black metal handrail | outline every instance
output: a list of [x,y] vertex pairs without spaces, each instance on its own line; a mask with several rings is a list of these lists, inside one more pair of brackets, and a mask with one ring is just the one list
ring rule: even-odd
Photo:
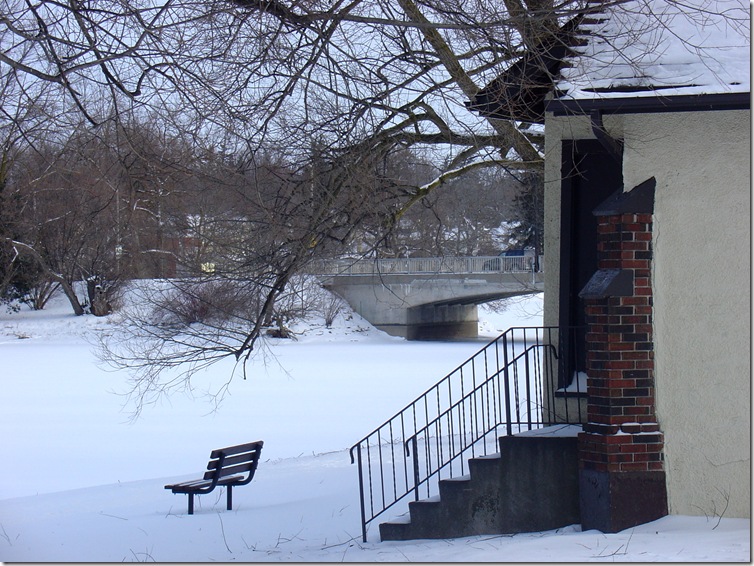
[[[420,496],[419,488],[422,484],[426,484],[446,466],[450,464],[467,450],[471,450],[471,457],[475,456],[475,443],[494,432],[494,440],[499,437],[497,430],[502,423],[493,422],[497,419],[486,420],[490,413],[481,413],[481,426],[476,418],[469,423],[472,429],[468,435],[465,430],[455,436],[452,431],[454,421],[467,424],[463,416],[465,402],[473,403],[480,399],[494,402],[494,391],[484,390],[494,387],[501,372],[497,372],[425,426],[422,430],[408,438],[405,442],[406,455],[412,457],[414,473],[414,489],[416,501]],[[532,419],[532,410],[537,411],[541,406],[542,392],[540,388],[533,396],[540,401],[530,402],[530,390],[525,397],[528,406],[524,412],[527,416],[525,424],[528,431],[540,424],[541,419]],[[520,359],[524,359],[536,349],[549,349],[554,359],[557,359],[557,350],[552,344],[533,345],[511,361],[510,365],[514,366]],[[418,448],[420,436],[424,439],[423,445],[424,465],[419,460],[420,452]],[[450,433],[445,438],[442,433],[443,427]],[[505,424],[512,429],[512,422],[509,418]],[[513,408],[506,405],[506,415]],[[511,431],[506,430],[506,434],[511,435]],[[427,497],[431,496],[428,488]],[[421,474],[421,470],[425,470],[425,474]],[[506,393],[505,399],[510,399]],[[521,425],[521,419],[516,420]],[[433,455],[436,461],[433,465]],[[442,444],[447,440],[447,445]]]
[[557,378],[563,373],[565,357],[558,354],[560,345],[573,342],[554,327],[517,327],[510,329],[487,345],[422,395],[351,448],[351,461],[358,463],[363,541],[367,541],[367,525],[378,516],[412,494],[417,501],[424,492],[430,498],[440,478],[465,475],[465,459],[498,452],[497,437],[556,423],[581,423],[581,406],[577,402],[575,412],[567,402],[556,404]]

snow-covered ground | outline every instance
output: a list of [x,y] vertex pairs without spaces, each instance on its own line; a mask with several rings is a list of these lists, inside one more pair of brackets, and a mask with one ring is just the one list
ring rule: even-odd
[[[90,345],[91,338],[113,323],[111,318],[73,317],[63,300],[56,300],[42,312],[0,313],[0,418],[3,465],[0,471],[0,561],[171,561],[420,561],[424,562],[525,561],[750,561],[750,521],[723,517],[670,517],[617,534],[582,532],[578,526],[540,533],[410,542],[379,542],[376,524],[370,527],[368,544],[361,542],[357,475],[348,455],[348,447],[477,351],[483,342],[418,343],[386,336],[355,315],[339,318],[331,330],[315,322],[298,328],[302,333],[297,341],[272,340],[267,358],[254,361],[245,381],[236,376],[219,408],[205,394],[227,381],[232,364],[219,364],[197,377],[192,393],[178,394],[145,409],[136,422],[129,419],[126,375],[99,368]],[[225,511],[222,491],[199,497],[195,516],[186,515],[186,498],[163,489],[164,484],[194,477],[205,467],[210,449],[260,439],[266,441],[255,481],[234,491],[234,510]],[[541,324],[541,295],[515,301],[503,314],[481,311],[480,333],[491,337],[514,325]]]

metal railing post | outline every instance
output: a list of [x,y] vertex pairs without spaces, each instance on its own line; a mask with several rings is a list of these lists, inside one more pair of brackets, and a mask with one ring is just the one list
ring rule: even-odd
[[[413,487],[415,501],[419,501],[419,490],[420,478],[419,469],[418,446],[417,436],[414,436],[410,439],[411,445],[410,455],[412,459],[413,472],[414,488]],[[406,449],[408,452],[408,445],[406,445]]]
[[529,355],[526,355],[524,359],[525,367],[525,374],[527,377],[525,386],[526,388],[527,416],[527,420],[528,430],[532,430],[532,411],[536,404],[532,403],[531,394],[530,380],[528,378],[530,374],[530,366]]
[[510,381],[508,355],[507,332],[502,336],[503,348],[503,358],[504,388],[505,401],[506,419],[506,431],[508,436],[512,435],[512,421],[510,397]]
[[[365,508],[363,475],[362,470],[362,464],[361,445],[360,443],[355,446],[357,453],[357,463],[359,478],[360,509],[361,513],[362,539],[365,544],[367,541],[367,530],[366,525],[367,525]],[[353,447],[350,452],[351,459],[351,463],[354,464],[353,451]]]

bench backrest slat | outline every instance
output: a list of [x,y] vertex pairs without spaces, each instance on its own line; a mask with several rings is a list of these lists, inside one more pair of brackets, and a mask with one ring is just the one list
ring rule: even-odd
[[220,453],[224,453],[226,457],[229,456],[245,452],[249,452],[261,450],[264,441],[257,441],[255,442],[213,450],[210,455],[211,460],[219,457]]
[[234,475],[248,473],[248,475],[241,483],[249,483],[253,477],[257,467],[263,444],[262,440],[256,442],[214,450],[211,453],[207,469],[204,475],[204,479],[216,482],[222,478]]
[[[226,457],[223,462],[223,466],[224,468],[238,464],[251,463],[259,457],[252,454],[243,454],[234,456]],[[207,466],[207,470],[213,470],[217,468],[219,463],[219,459],[213,459],[215,460],[210,460]]]

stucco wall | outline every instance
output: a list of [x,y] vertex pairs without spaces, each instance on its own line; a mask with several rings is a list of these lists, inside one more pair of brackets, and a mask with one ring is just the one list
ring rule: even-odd
[[[750,383],[750,213],[750,112],[738,111],[699,113],[638,114],[615,117],[605,125],[613,135],[624,138],[624,182],[626,191],[653,175],[657,179],[653,243],[654,330],[657,415],[666,440],[665,451],[670,512],[676,514],[750,516]],[[545,324],[557,324],[558,246],[559,225],[560,139],[591,138],[587,119],[547,118],[545,243],[548,266],[546,277]]]

